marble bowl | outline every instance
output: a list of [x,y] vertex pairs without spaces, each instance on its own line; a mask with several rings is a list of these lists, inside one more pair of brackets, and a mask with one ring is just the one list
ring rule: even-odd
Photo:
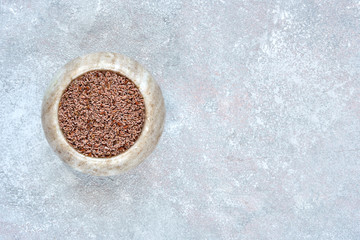
[[[163,97],[160,88],[148,71],[135,61],[121,54],[104,52],[94,53],[79,57],[69,62],[56,73],[44,96],[42,107],[42,124],[47,140],[52,148],[63,161],[75,169],[84,173],[101,176],[106,176],[119,174],[135,167],[139,164],[154,150],[163,131],[165,115],[165,107]],[[63,93],[72,80],[85,73],[92,70],[111,70],[119,73],[125,76],[134,82],[144,97],[146,116],[142,132],[135,144],[125,152],[113,157],[107,158],[95,158],[86,156],[76,151],[66,140],[60,128],[58,120],[58,111],[60,99]]]

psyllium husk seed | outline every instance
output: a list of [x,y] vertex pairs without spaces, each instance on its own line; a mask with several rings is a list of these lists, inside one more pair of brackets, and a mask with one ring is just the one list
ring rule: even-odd
[[130,148],[140,136],[145,120],[145,106],[143,97],[136,85],[130,79],[115,72],[106,70],[98,70],[88,72],[78,77],[72,81],[64,92],[61,98],[58,111],[58,118],[61,130],[66,139],[71,146],[80,153],[90,157],[101,158],[109,158],[121,154]]

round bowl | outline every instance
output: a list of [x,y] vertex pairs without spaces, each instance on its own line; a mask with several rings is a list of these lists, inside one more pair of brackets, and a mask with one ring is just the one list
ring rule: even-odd
[[[149,72],[145,69],[137,62],[121,54],[104,52],[94,53],[79,57],[69,62],[56,73],[44,96],[42,107],[42,124],[46,138],[52,148],[62,160],[73,168],[84,173],[101,176],[107,176],[119,174],[135,167],[143,161],[155,148],[163,131],[165,115],[165,107],[163,97],[160,88]],[[78,152],[68,143],[61,130],[58,119],[58,113],[59,103],[62,95],[72,80],[85,73],[94,70],[109,70],[120,73],[130,79],[139,89],[144,98],[145,108],[145,122],[141,134],[133,146],[119,155],[108,158],[95,158],[86,156]]]

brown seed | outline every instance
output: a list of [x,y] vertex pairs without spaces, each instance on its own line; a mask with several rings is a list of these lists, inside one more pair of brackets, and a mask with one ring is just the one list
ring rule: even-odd
[[139,90],[133,82],[125,77],[117,73],[109,71],[90,71],[72,81],[61,97],[58,114],[58,118],[61,129],[70,144],[79,152],[87,156],[99,158],[110,157],[115,156],[129,149],[135,142],[141,133],[145,118],[145,106],[143,98]]

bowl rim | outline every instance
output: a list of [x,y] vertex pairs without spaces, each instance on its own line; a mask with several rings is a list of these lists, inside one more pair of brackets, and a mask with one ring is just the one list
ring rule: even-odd
[[[97,52],[84,55],[70,61],[59,70],[55,74],[52,81],[45,94],[42,107],[42,124],[47,140],[53,149],[61,159],[75,169],[81,172],[104,176],[115,175],[135,167],[143,161],[154,149],[162,133],[164,127],[165,113],[165,107],[163,97],[160,88],[149,72],[136,61],[119,53],[105,52]],[[109,158],[99,158],[89,157],[78,152],[68,143],[60,127],[58,119],[58,114],[59,104],[63,93],[71,82],[73,80],[85,73],[94,70],[108,70],[116,72],[130,79],[139,89],[144,99],[145,107],[145,121],[140,135],[132,147],[120,154]]]

